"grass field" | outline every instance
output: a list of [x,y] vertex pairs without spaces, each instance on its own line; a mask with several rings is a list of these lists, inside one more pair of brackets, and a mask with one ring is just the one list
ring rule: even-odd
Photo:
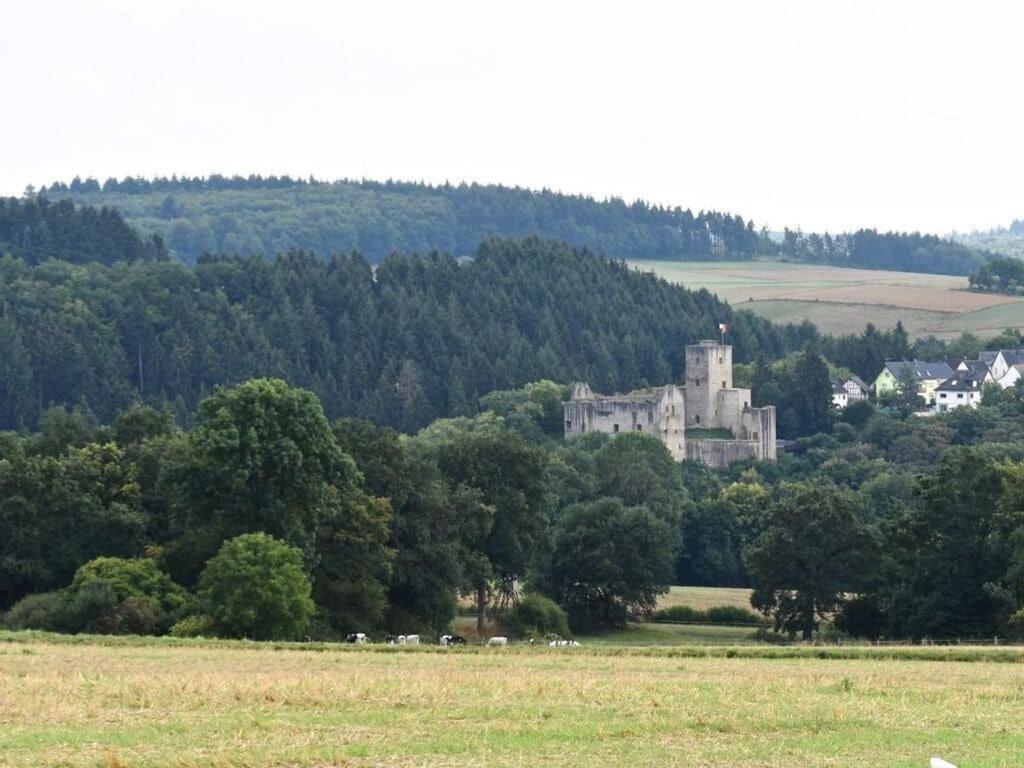
[[326,648],[319,652],[246,643],[168,642],[133,639],[60,641],[0,633],[0,766],[596,766],[925,766],[933,754],[972,767],[1016,766],[1024,762],[1024,668],[1021,653],[948,651],[948,657],[990,659],[979,662],[921,660],[947,657],[942,649],[878,649],[878,658],[841,658],[859,649],[770,648],[646,649],[585,646],[569,651],[543,648],[441,649]]
[[1024,298],[965,291],[968,282],[964,277],[755,261],[751,262],[631,262],[639,269],[655,272],[670,281],[692,288],[705,288],[738,307],[749,309],[769,319],[784,322],[812,321],[826,332],[837,333],[861,329],[869,321],[881,328],[892,327],[900,319],[911,335],[949,337],[968,331],[982,334],[995,333],[1009,327],[1024,328]]

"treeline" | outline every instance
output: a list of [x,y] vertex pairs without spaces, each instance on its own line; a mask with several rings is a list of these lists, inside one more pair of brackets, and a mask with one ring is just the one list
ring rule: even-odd
[[264,376],[279,377],[316,392],[330,417],[357,416],[411,433],[437,417],[472,413],[481,395],[541,378],[589,381],[598,391],[615,392],[682,379],[685,344],[716,336],[719,322],[728,322],[737,361],[778,356],[801,345],[814,328],[782,329],[748,313],[736,312],[705,291],[691,292],[592,253],[529,237],[485,241],[466,264],[443,254],[388,257],[375,271],[360,254],[338,254],[325,262],[308,253],[290,252],[272,260],[259,257],[206,257],[191,270],[175,262],[142,260],[110,266],[94,261],[81,264],[51,261],[34,266],[20,258],[0,258],[0,428],[34,427],[40,414],[52,404],[81,405],[105,423],[135,398],[171,411],[185,425],[198,402],[215,387]]
[[110,427],[96,426],[82,411],[50,410],[36,435],[0,435],[0,601],[7,627],[69,631],[337,639],[350,632],[440,633],[451,628],[460,595],[475,596],[482,621],[494,610],[498,625],[530,637],[617,626],[648,615],[670,583],[754,587],[753,603],[782,635],[885,638],[1024,637],[1024,390],[986,390],[982,405],[924,419],[883,413],[862,401],[831,417],[820,433],[798,440],[773,463],[740,462],[718,471],[693,462],[675,463],[659,439],[639,432],[561,440],[561,405],[568,387],[544,381],[487,395],[474,416],[440,420],[407,438],[360,420],[328,422],[313,394],[267,379],[215,392],[201,404],[189,430],[178,428],[170,414],[136,404],[117,415]]
[[161,235],[175,257],[191,265],[206,253],[272,256],[294,248],[322,254],[358,250],[374,265],[392,253],[423,253],[436,249],[462,256],[473,254],[480,240],[494,236],[536,236],[561,240],[623,259],[747,259],[762,251],[767,241],[743,218],[714,211],[697,212],[611,198],[601,201],[588,197],[491,185],[469,184],[431,186],[423,183],[358,181],[325,182],[272,176],[226,177],[215,175],[207,177],[135,178],[57,182],[41,190],[50,197],[69,197],[78,203],[115,206],[144,233]]
[[364,421],[344,420],[329,424],[314,395],[276,380],[254,380],[203,400],[190,431],[179,430],[168,413],[136,405],[119,414],[111,427],[95,427],[80,412],[50,411],[39,434],[23,437],[7,433],[0,442],[0,531],[5,545],[0,564],[0,602],[6,626],[73,632],[208,634],[262,638],[340,638],[351,632],[440,633],[452,623],[460,594],[477,595],[482,627],[488,606],[507,597],[518,600],[517,581],[555,598],[564,610],[538,594],[500,620],[526,634],[567,633],[566,611],[576,627],[624,625],[628,618],[653,608],[655,596],[670,582],[677,550],[680,507],[686,497],[673,462],[659,442],[639,437],[581,448],[579,466],[560,461],[526,435],[545,441],[545,413],[565,396],[564,388],[547,382],[493,396],[493,405],[510,419],[490,410],[472,419],[438,422],[408,441]]
[[969,282],[972,288],[983,291],[1010,294],[1017,294],[1024,293],[1024,261],[1018,258],[1006,257],[993,260],[979,267],[969,278]]
[[15,198],[0,198],[0,255],[10,254],[33,265],[52,259],[78,264],[93,262],[108,264],[146,260],[151,261],[168,259],[168,252],[160,236],[155,234],[144,240],[116,209],[109,207],[76,206],[67,200],[52,202],[41,195],[20,200]]
[[958,275],[970,275],[988,260],[994,258],[996,254],[967,246],[949,239],[927,234],[886,232],[864,229],[848,234],[831,235],[805,234],[800,231],[785,229],[780,249],[783,258],[798,262],[860,268]]

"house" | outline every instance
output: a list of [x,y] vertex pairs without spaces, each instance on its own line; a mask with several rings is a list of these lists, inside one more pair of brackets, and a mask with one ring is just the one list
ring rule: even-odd
[[983,360],[954,359],[947,362],[954,371],[957,376],[973,378],[978,379],[985,383],[995,381],[990,364]]
[[1024,349],[1002,349],[994,351],[981,351],[978,356],[978,361],[986,363],[990,368],[992,379],[1002,387],[1006,388],[1014,385],[1020,378],[1024,377]]
[[875,396],[879,398],[895,393],[901,378],[909,371],[917,383],[917,390],[927,405],[933,405],[935,400],[935,391],[940,382],[954,378],[955,372],[947,362],[941,361],[930,362],[913,360],[915,361],[886,361],[882,370],[876,378],[874,384]]
[[840,410],[844,409],[851,403],[867,399],[869,388],[867,384],[856,375],[852,375],[844,381],[836,380],[832,382],[833,387],[832,402],[833,406]]
[[985,382],[979,378],[956,376],[939,383],[935,390],[935,413],[944,413],[962,407],[977,408],[981,401],[983,386]]

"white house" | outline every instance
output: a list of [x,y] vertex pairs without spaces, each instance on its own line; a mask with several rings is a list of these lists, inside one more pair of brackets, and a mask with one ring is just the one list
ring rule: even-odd
[[981,401],[984,380],[967,377],[953,377],[939,383],[935,390],[935,412],[942,413],[964,407],[977,408]]
[[987,364],[991,373],[991,379],[997,383],[1004,389],[1014,385],[1024,374],[1024,349],[1002,349],[994,351],[981,351],[978,356],[978,361]]
[[833,389],[832,400],[832,406],[840,410],[844,409],[851,403],[867,399],[869,388],[867,384],[855,374],[844,381],[840,381],[836,380],[832,382]]

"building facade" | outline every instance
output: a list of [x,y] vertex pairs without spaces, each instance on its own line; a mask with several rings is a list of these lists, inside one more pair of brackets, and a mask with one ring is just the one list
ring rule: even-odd
[[614,434],[630,431],[646,432],[659,438],[677,461],[692,459],[714,467],[721,467],[739,459],[776,460],[776,416],[774,406],[755,408],[751,406],[750,390],[732,387],[732,347],[712,340],[686,346],[686,378],[683,386],[672,384],[639,394],[604,396],[596,395],[586,383],[575,384],[570,401],[563,404],[565,423],[565,438],[570,439],[591,432]]

